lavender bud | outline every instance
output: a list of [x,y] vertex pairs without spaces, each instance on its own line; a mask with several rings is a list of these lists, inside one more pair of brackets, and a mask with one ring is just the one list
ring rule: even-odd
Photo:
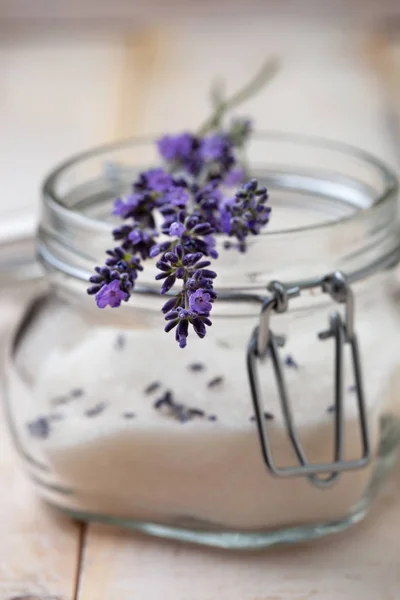
[[186,339],[188,335],[188,321],[186,320],[180,320],[177,327],[176,332],[176,339],[179,343],[180,347],[183,348],[186,346]]
[[118,258],[108,258],[107,260],[106,258],[105,264],[110,267],[114,267],[119,262],[120,262]]
[[165,320],[169,320],[167,321],[174,319],[178,319],[179,317],[179,315],[178,311],[175,310],[170,312],[165,315]]
[[197,334],[200,339],[204,338],[206,334],[206,327],[203,321],[199,318],[195,318],[194,320],[193,318],[192,324],[196,334]]
[[169,321],[166,325],[165,324],[164,331],[168,333],[169,332],[175,327],[176,327],[179,322],[178,318],[177,320],[173,321]]
[[151,247],[149,254],[150,257],[153,258],[158,255],[158,254],[163,253],[169,250],[171,246],[171,242],[164,242],[160,244],[155,244],[155,245]]
[[162,260],[161,260],[156,263],[156,267],[162,271],[169,272],[171,271],[171,265],[166,262]]
[[267,189],[266,187],[262,187],[255,191],[256,195],[266,195],[267,193]]
[[177,217],[179,222],[183,224],[185,220],[186,216],[185,211],[183,210],[179,210]]
[[172,252],[167,252],[164,257],[164,259],[173,264],[177,264],[178,262],[178,257]]
[[177,298],[171,298],[163,305],[162,310],[163,313],[167,313],[174,309],[177,306],[178,300]]
[[94,286],[90,286],[87,290],[87,292],[89,295],[93,295],[95,294],[100,290],[102,286],[100,285],[92,285]]
[[203,254],[200,252],[192,254],[188,254],[182,258],[182,263],[185,266],[192,266],[197,262],[203,257]]
[[197,216],[190,216],[186,221],[186,225],[187,229],[191,230],[194,227],[199,223],[199,217]]
[[199,262],[196,266],[196,269],[203,269],[211,265],[211,262],[209,261],[201,261],[203,262]]
[[201,269],[200,272],[201,276],[204,277],[213,279],[216,278],[217,274],[214,271],[206,269]]
[[160,273],[155,276],[155,280],[159,280],[166,279],[169,275],[169,273],[162,272],[164,273]]
[[252,179],[247,183],[243,185],[243,189],[248,192],[254,192],[257,188],[258,183],[256,179]]
[[110,269],[107,267],[99,267],[99,271],[98,271],[104,278],[108,278],[110,275]]
[[168,292],[172,287],[175,283],[176,279],[176,276],[173,274],[167,277],[163,283],[162,287],[161,288],[161,292],[160,292],[162,295]]
[[210,234],[214,232],[214,229],[207,223],[202,223],[197,225],[191,230],[194,234],[201,235],[205,235]]
[[94,284],[98,284],[103,282],[103,278],[101,276],[97,275],[94,275],[89,278],[89,281]]

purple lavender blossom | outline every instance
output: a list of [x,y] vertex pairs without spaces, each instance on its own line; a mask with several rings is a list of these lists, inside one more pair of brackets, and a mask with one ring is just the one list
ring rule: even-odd
[[[215,234],[220,233],[236,238],[236,243],[226,242],[244,252],[246,236],[258,234],[269,221],[270,208],[266,204],[268,197],[265,188],[260,188],[255,180],[243,185],[233,197],[225,198],[227,188],[241,184],[245,178],[245,170],[236,161],[235,150],[243,144],[250,130],[248,121],[234,121],[227,131],[214,131],[206,128],[207,136],[201,137],[187,133],[163,136],[157,143],[160,155],[167,162],[167,170],[159,166],[140,173],[133,185],[131,194],[115,201],[113,214],[123,219],[123,223],[113,230],[113,238],[119,243],[114,249],[108,250],[105,265],[96,267],[87,293],[95,296],[98,307],[116,307],[130,298],[139,273],[143,268],[141,261],[158,256],[156,266],[159,271],[155,278],[162,283],[160,293],[170,296],[161,308],[166,320],[165,331],[175,330],[175,338],[181,348],[186,346],[190,327],[200,339],[206,335],[207,327],[212,325],[210,315],[217,295],[214,289],[215,271],[210,269],[210,259],[218,258]],[[156,243],[157,236],[161,233],[167,238]]]
[[108,305],[112,306],[119,306],[122,300],[128,300],[134,287],[138,271],[144,270],[141,264],[139,258],[128,253],[120,247],[117,247],[112,250],[107,251],[108,256],[105,266],[95,268],[96,274],[90,277],[91,286],[87,290],[88,294],[95,295],[97,304],[101,309]]
[[165,170],[161,168],[155,168],[147,171],[144,174],[148,188],[152,191],[157,192],[166,192],[171,186],[173,181],[171,176]]
[[115,280],[110,283],[103,286],[97,293],[95,297],[97,306],[100,308],[104,308],[108,305],[113,308],[120,306],[122,301],[126,300],[128,298],[128,294],[121,289],[119,280]]
[[204,170],[209,171],[208,175],[208,179],[225,174],[235,163],[234,150],[234,145],[230,136],[224,133],[218,132],[209,135],[202,139],[187,133],[179,134],[174,136],[168,135],[162,137],[158,142],[158,149],[161,155],[168,163],[173,164],[175,168],[185,171],[192,176],[196,177]]
[[111,215],[119,216],[125,219],[131,213],[136,211],[142,199],[142,195],[135,193],[127,197],[126,202],[121,198],[117,198],[114,203],[114,207]]
[[180,348],[185,348],[187,344],[188,331],[189,321],[186,310],[180,309],[179,317],[179,321],[176,328],[175,333],[176,340],[179,344]]
[[176,186],[178,187],[174,187],[167,192],[164,198],[164,203],[172,206],[172,207],[185,208],[188,202],[189,198],[189,193],[185,188]]
[[263,187],[258,187],[258,182],[254,179],[242,186],[233,199],[225,201],[221,208],[221,228],[223,232],[236,237],[239,242],[244,242],[245,238],[250,234],[257,235],[268,222],[270,217],[271,208],[266,205],[268,198],[267,190]]
[[176,327],[176,338],[181,348],[185,348],[190,324],[198,337],[203,338],[206,334],[206,326],[212,325],[209,317],[216,294],[213,288],[213,282],[217,273],[208,269],[209,261],[201,260],[205,257],[201,252],[185,254],[184,248],[178,244],[173,252],[166,252],[156,266],[162,271],[156,278],[165,279],[169,290],[177,279],[183,279],[184,283],[181,291],[173,298],[167,301],[163,307],[167,323],[165,327],[167,333]]
[[150,258],[154,258],[160,254],[161,254],[168,251],[171,247],[172,242],[171,241],[167,241],[165,242],[161,242],[163,243],[153,245],[151,249],[150,248],[149,256]]
[[216,240],[214,236],[209,234],[210,235],[205,235],[203,238],[203,242],[205,245],[206,250],[205,255],[210,257],[214,259],[218,259],[218,253],[216,249]]
[[220,209],[220,228],[221,232],[230,235],[232,228],[232,219],[233,207],[236,199],[230,199],[226,198],[222,203]]
[[189,296],[189,305],[191,310],[199,314],[209,314],[212,309],[212,304],[210,301],[210,294],[203,289],[199,288],[194,293]]
[[219,161],[224,160],[225,156],[231,151],[231,144],[229,140],[225,135],[220,133],[216,133],[207,137],[202,140],[200,147],[200,154],[204,160],[209,161]]
[[203,139],[201,143],[199,153],[201,158],[204,162],[209,171],[209,179],[217,177],[223,177],[235,164],[234,147],[229,137],[222,133],[217,133]]
[[157,143],[159,154],[167,161],[181,160],[188,157],[193,148],[195,138],[192,134],[184,132],[184,133],[176,135],[166,135],[160,138]]
[[154,230],[151,233],[138,227],[136,227],[129,233],[128,238],[132,243],[133,245],[137,245],[141,243],[147,244],[152,241],[155,234]]
[[176,237],[180,238],[183,234],[185,231],[185,227],[182,223],[178,222],[173,222],[169,227],[169,235],[172,237]]
[[224,179],[224,184],[228,187],[236,187],[244,182],[245,178],[245,171],[241,166],[236,166],[231,169],[226,175]]

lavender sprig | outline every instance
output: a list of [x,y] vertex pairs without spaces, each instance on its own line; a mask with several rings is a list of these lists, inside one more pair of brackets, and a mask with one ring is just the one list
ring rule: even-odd
[[[186,346],[190,326],[199,338],[205,338],[207,327],[211,326],[210,314],[217,296],[213,286],[217,273],[209,268],[218,255],[216,248],[216,235],[224,235],[237,239],[236,243],[226,242],[225,248],[235,247],[242,252],[246,250],[246,240],[249,235],[257,235],[268,223],[271,210],[267,203],[268,197],[267,190],[254,179],[245,183],[246,169],[239,159],[251,131],[250,120],[237,118],[225,130],[222,126],[222,118],[227,109],[236,104],[242,96],[240,92],[229,101],[221,102],[215,110],[214,116],[202,129],[200,135],[187,132],[176,135],[163,135],[157,143],[159,153],[165,164],[165,168],[158,167],[142,172],[132,186],[132,192],[124,198],[115,199],[113,215],[121,218],[123,223],[112,231],[113,239],[118,245],[107,251],[106,265],[96,267],[87,293],[94,295],[99,308],[116,307],[129,300],[139,274],[143,269],[143,262],[158,257],[156,280],[161,281],[161,295],[171,295],[162,308],[166,321],[165,332],[175,329],[176,340],[182,349]],[[243,98],[261,83],[262,77],[269,76],[271,69],[267,69],[242,91]],[[230,189],[241,185],[233,196]]]
[[184,245],[187,234],[182,234],[181,243],[177,244],[173,252],[166,252],[156,266],[162,271],[155,279],[164,279],[160,294],[166,294],[173,286],[178,279],[182,280],[181,290],[164,304],[162,310],[165,314],[166,325],[164,331],[169,332],[176,327],[176,339],[181,348],[185,348],[190,324],[199,338],[203,338],[206,334],[206,327],[212,324],[209,318],[213,303],[217,296],[213,288],[213,281],[216,276],[215,272],[207,268],[211,262],[202,260],[204,256],[202,252],[193,253],[185,252]]
[[[258,187],[258,182],[254,179],[242,186],[233,199],[229,199],[224,202],[221,209],[221,225],[222,231],[230,236],[236,237],[239,243],[238,249],[243,252],[246,248],[245,242],[246,238],[249,234],[257,235],[269,221],[271,209],[267,204],[268,194],[265,187]],[[228,243],[225,247],[230,247]]]

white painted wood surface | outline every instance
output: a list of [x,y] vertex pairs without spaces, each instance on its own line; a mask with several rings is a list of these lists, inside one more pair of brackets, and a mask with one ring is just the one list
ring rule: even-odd
[[[184,27],[151,28],[131,35],[95,33],[54,36],[47,34],[0,39],[0,155],[5,168],[0,175],[0,217],[17,209],[27,215],[36,213],[39,181],[48,168],[68,154],[121,135],[197,126],[208,110],[205,92],[213,74],[225,73],[230,89],[238,85],[260,59],[271,53],[284,55],[284,69],[265,94],[248,103],[243,112],[254,115],[258,127],[318,134],[360,145],[395,163],[391,141],[384,128],[381,93],[364,57],[364,33],[356,27],[344,29],[344,25],[299,16],[294,20],[283,18],[222,20],[209,24],[188,21]],[[341,535],[315,544],[260,553],[234,554],[148,539],[102,526],[88,526],[84,539],[82,561],[78,569],[81,541],[77,527],[44,508],[32,495],[1,424],[0,445],[0,600],[23,596],[87,600],[226,600],[398,600],[400,593],[400,474],[399,468],[381,501],[363,524]],[[2,340],[18,310],[12,295],[0,298],[0,333]],[[75,596],[75,579],[80,577],[79,593]]]

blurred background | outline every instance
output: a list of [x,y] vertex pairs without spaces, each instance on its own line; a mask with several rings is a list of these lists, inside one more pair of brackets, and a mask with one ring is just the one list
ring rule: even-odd
[[314,134],[352,143],[372,152],[396,166],[400,151],[397,135],[397,109],[400,105],[400,3],[396,0],[311,1],[307,0],[278,1],[166,0],[67,0],[0,0],[0,221],[0,272],[10,271],[10,265],[28,261],[33,257],[32,237],[37,220],[41,182],[48,171],[67,157],[88,147],[124,137],[194,127],[207,115],[210,83],[218,75],[224,75],[228,90],[233,90],[249,77],[270,54],[281,58],[282,70],[266,90],[243,107],[243,113],[253,116],[257,129],[274,129]]

